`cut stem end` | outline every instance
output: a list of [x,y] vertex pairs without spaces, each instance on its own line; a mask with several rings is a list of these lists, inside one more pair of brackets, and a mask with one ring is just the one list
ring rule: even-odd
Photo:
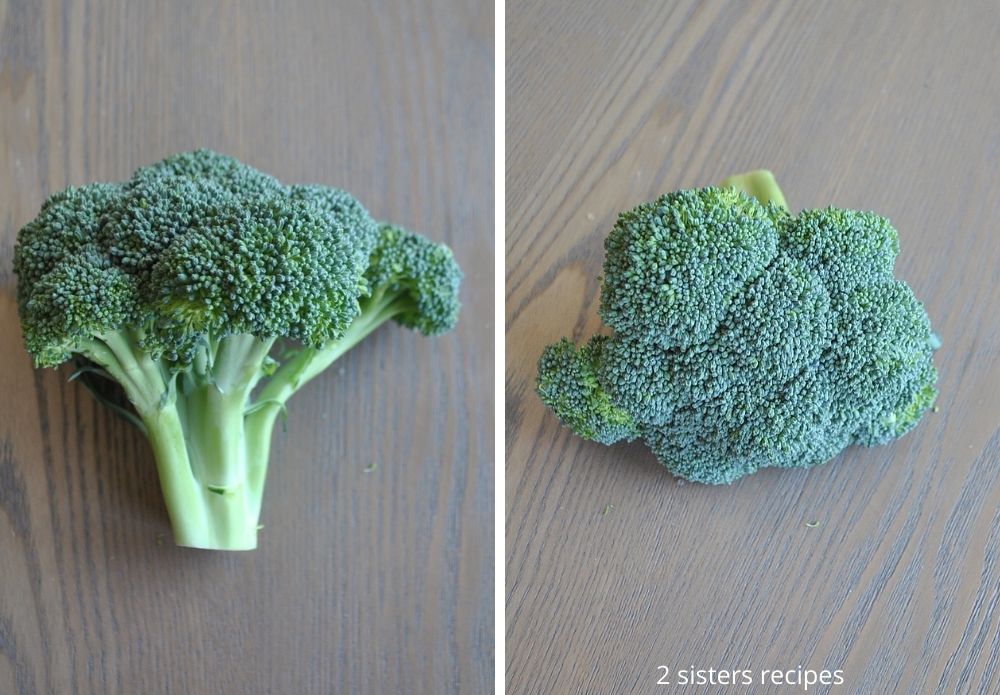
[[742,191],[755,198],[763,204],[773,203],[783,209],[788,210],[787,202],[771,171],[760,169],[737,175],[731,176],[722,181],[720,188],[734,188]]

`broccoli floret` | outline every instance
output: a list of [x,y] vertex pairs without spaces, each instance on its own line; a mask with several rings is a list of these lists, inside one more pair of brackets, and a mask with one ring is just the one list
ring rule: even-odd
[[25,343],[37,366],[54,367],[72,358],[86,381],[102,377],[117,382],[134,411],[128,413],[151,441],[177,544],[214,549],[251,549],[255,543],[272,428],[290,396],[388,319],[432,336],[451,329],[457,320],[460,271],[449,249],[398,227],[377,224],[359,202],[342,190],[320,186],[288,186],[234,159],[206,150],[176,155],[137,171],[129,182],[69,188],[46,199],[38,216],[19,232],[14,264],[18,279],[18,303]]
[[447,246],[429,244],[420,236],[393,225],[384,224],[379,227],[378,238],[365,278],[372,293],[367,305],[384,304],[394,313],[396,321],[427,336],[437,335],[451,329],[457,320],[459,308],[457,293],[461,277],[451,251]]
[[605,242],[606,255],[599,316],[612,329],[664,347],[688,347],[701,343],[715,331],[733,297],[774,258],[777,247],[777,233],[773,218],[778,209],[767,209],[734,189],[710,189],[679,191],[621,214]]
[[565,339],[546,348],[539,362],[538,392],[543,399],[568,426],[583,437],[606,444],[634,439],[638,434],[635,422],[628,412],[613,405],[607,393],[598,383],[597,372],[602,360],[602,352],[609,339],[605,336],[596,336],[578,350],[573,343]]
[[674,192],[621,215],[607,238],[600,315],[614,334],[596,337],[579,349],[565,339],[546,348],[540,360],[537,390],[544,403],[577,435],[607,444],[640,436],[673,474],[700,483],[728,483],[764,467],[812,466],[829,460],[847,446],[882,444],[911,430],[936,398],[933,352],[939,346],[922,305],[905,284],[894,279],[891,269],[898,250],[898,235],[886,219],[870,213],[830,208],[789,215],[780,190],[768,172],[754,172],[727,180],[723,187]]

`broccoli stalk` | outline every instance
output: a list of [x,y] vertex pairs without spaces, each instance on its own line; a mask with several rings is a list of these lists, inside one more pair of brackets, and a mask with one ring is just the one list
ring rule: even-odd
[[[178,545],[211,549],[242,550],[255,548],[272,430],[291,395],[390,319],[430,336],[449,330],[457,319],[460,272],[449,249],[393,225],[374,223],[359,203],[342,191],[318,186],[285,186],[236,160],[203,150],[174,156],[137,172],[130,182],[68,189],[47,199],[39,216],[20,231],[15,255],[19,307],[26,346],[39,366],[55,366],[74,356],[89,362],[78,373],[97,396],[140,427],[151,443],[170,520]],[[123,409],[94,383],[98,376],[117,384],[131,405]]]
[[[274,422],[292,395],[385,322],[401,314],[411,304],[405,294],[381,288],[376,296],[365,302],[361,312],[342,337],[319,348],[299,348],[276,370],[269,362],[274,339],[263,340],[247,335],[229,336],[215,342],[207,341],[190,367],[177,373],[160,360],[153,360],[142,350],[139,340],[125,332],[110,333],[90,348],[82,347],[80,352],[115,378],[133,404],[151,444],[177,545],[214,549],[242,550],[256,548],[258,522]],[[252,394],[259,381],[261,387],[257,395]]]
[[914,427],[936,398],[933,352],[940,346],[924,310],[908,286],[892,277],[899,236],[887,220],[872,213],[830,207],[792,215],[771,172],[760,170],[726,179],[719,187],[677,191],[621,214],[607,238],[599,314],[613,334],[595,336],[580,347],[565,339],[546,347],[539,361],[537,391],[543,402],[577,435],[605,444],[642,438],[671,473],[699,483],[730,483],[763,467],[813,466],[829,460],[850,444],[873,446],[901,436]]
[[732,188],[742,191],[751,197],[757,199],[763,206],[772,203],[782,209],[787,211],[788,207],[784,196],[772,172],[765,170],[756,170],[745,173],[728,177],[721,182],[720,188]]

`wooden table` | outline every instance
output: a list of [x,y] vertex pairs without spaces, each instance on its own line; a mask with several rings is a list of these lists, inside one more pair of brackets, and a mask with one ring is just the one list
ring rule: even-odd
[[[794,686],[680,687],[677,669],[842,669],[845,683],[833,693],[998,692],[1000,685],[1000,78],[1000,6],[988,0],[961,2],[637,2],[537,3],[520,0],[507,6],[506,411],[506,680],[509,693],[803,692]],[[775,170],[792,208],[838,206],[877,210],[893,220],[903,245],[895,269],[923,301],[941,339],[939,412],[929,413],[917,429],[889,447],[850,449],[833,462],[811,470],[765,471],[727,488],[677,483],[641,444],[607,447],[584,441],[564,430],[533,393],[536,360],[545,345],[565,335],[580,340],[597,331],[602,242],[618,212],[677,188],[703,186],[757,166]],[[656,685],[664,665],[675,685]]]
[[[493,14],[488,5],[447,0],[372,6],[365,2],[0,2],[0,326],[0,558],[0,693],[319,693],[486,692],[493,680],[493,298]],[[391,219],[451,245],[465,272],[462,319],[456,332],[432,341],[395,326],[385,327],[290,402],[287,432],[276,431],[259,549],[250,553],[211,553],[173,547],[150,450],[136,430],[95,404],[79,385],[65,381],[70,371],[33,371],[19,334],[11,260],[16,231],[35,215],[44,197],[70,184],[127,178],[136,167],[199,145],[234,155],[288,182],[316,182],[348,188],[380,219]]]

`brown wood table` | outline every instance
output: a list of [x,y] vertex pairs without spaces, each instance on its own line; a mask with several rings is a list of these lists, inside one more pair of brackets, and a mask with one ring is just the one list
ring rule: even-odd
[[[403,693],[486,692],[493,679],[493,301],[493,14],[481,3],[440,0],[415,3],[241,2],[0,2],[0,391],[0,693]],[[44,197],[68,185],[127,178],[137,166],[198,146],[229,153],[288,182],[316,182],[350,189],[378,219],[390,219],[452,246],[465,272],[462,319],[456,331],[433,341],[396,326],[384,327],[289,403],[287,430],[275,433],[258,550],[245,554],[174,548],[149,447],[135,429],[96,404],[63,370],[34,371],[20,341],[11,261],[16,231],[36,214]]]
[[[1000,6],[990,1],[797,2],[518,2],[507,4],[506,182],[506,682],[510,693],[802,692],[802,687],[759,685],[761,669],[842,669],[845,683],[832,692],[883,693],[1000,692],[1000,113]],[[574,437],[543,407],[532,389],[542,347],[564,335],[579,340],[596,332],[603,240],[619,212],[673,189],[706,185],[757,166],[774,170],[793,209],[834,205],[880,211],[898,227],[902,249],[895,270],[924,302],[943,345],[938,354],[940,406],[899,442],[872,449],[850,448],[833,462],[808,470],[766,470],[726,488],[677,483],[640,443],[606,447]],[[682,688],[677,670],[753,669],[756,686]],[[674,685],[657,685],[664,665]]]

